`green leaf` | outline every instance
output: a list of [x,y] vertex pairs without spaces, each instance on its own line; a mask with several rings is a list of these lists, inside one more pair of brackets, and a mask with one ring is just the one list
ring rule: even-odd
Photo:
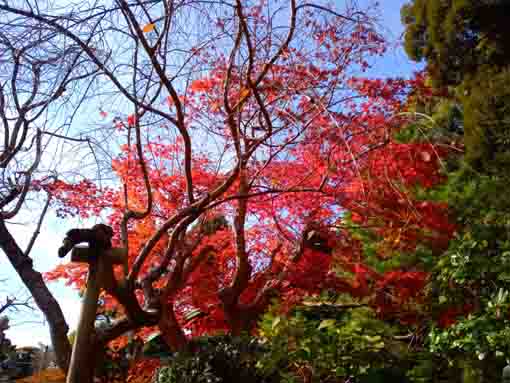
[[273,319],[271,327],[273,331],[276,328],[281,321],[281,317],[278,316]]
[[327,320],[322,320],[318,327],[319,330],[324,328],[328,328],[332,327],[336,324],[336,320],[334,319],[325,319]]
[[366,340],[372,343],[378,342],[382,339],[381,336],[377,335],[373,336],[365,335],[365,339],[368,339]]

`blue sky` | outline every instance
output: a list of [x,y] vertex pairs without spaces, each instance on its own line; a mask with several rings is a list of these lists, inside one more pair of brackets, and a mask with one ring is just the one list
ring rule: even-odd
[[[410,0],[379,0],[380,20],[380,28],[382,32],[388,39],[390,43],[389,49],[385,56],[376,62],[370,72],[371,75],[381,77],[404,77],[408,76],[421,67],[417,64],[409,59],[401,46],[401,40],[404,29],[400,19],[400,8]],[[357,3],[361,6],[374,3],[374,0],[358,0]]]
[[[377,60],[372,69],[366,74],[372,77],[407,77],[420,67],[408,59],[398,43],[403,31],[400,21],[400,7],[408,1],[400,0],[380,0],[380,23],[382,31],[391,43],[390,48],[384,57]],[[78,225],[90,226],[90,222],[73,222],[50,219],[42,233],[32,253],[36,268],[40,271],[49,271],[61,261],[56,256],[58,248],[68,228]],[[12,317],[12,327],[7,332],[8,337],[18,346],[35,345],[39,343],[50,344],[48,329],[44,324],[42,315],[38,311]],[[77,293],[71,288],[59,283],[53,283],[50,287],[61,305],[71,329],[75,328],[79,316],[80,302]],[[19,279],[4,256],[0,256],[0,279],[9,278],[9,286],[0,286],[0,299],[2,299],[4,291],[17,294],[19,296],[26,295]],[[27,242],[33,226],[29,224],[24,226],[11,226],[16,238],[26,238]],[[357,3],[362,7],[369,4],[373,4],[374,0],[358,0]],[[30,222],[31,218],[29,211],[25,217],[17,220],[21,221]]]

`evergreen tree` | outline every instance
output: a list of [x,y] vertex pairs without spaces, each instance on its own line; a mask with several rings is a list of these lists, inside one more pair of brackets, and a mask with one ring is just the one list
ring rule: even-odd
[[499,172],[510,164],[510,121],[507,116],[510,103],[510,29],[507,24],[510,11],[510,2],[503,0],[415,0],[402,8],[402,21],[406,25],[405,40],[405,47],[408,54],[413,60],[426,62],[428,72],[435,86],[442,87],[448,86],[453,88],[464,112],[464,126],[466,153],[466,161],[477,170],[490,173]]

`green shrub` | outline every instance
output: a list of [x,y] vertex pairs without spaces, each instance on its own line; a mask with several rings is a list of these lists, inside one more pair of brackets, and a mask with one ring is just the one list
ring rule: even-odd
[[277,382],[271,377],[263,376],[256,368],[257,360],[266,351],[257,340],[248,336],[238,337],[224,335],[220,336],[200,338],[192,343],[193,353],[183,353],[174,355],[167,366],[162,367],[157,374],[157,383],[223,383],[231,382],[254,383],[268,383]]

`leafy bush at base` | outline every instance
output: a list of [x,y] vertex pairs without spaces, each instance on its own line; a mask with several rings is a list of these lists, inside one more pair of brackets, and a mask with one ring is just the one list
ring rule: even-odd
[[406,373],[413,363],[408,360],[410,350],[407,343],[395,340],[395,328],[378,319],[372,309],[363,305],[347,307],[340,304],[321,304],[313,306],[300,306],[288,315],[280,315],[276,305],[264,315],[260,325],[261,335],[266,341],[268,350],[258,364],[259,368],[267,374],[279,374],[281,382],[300,382],[304,381],[321,382],[376,382],[380,381],[407,382]]
[[256,367],[257,361],[265,351],[256,339],[249,337],[235,337],[228,335],[221,336],[200,338],[194,341],[192,347],[195,352],[178,354],[173,357],[168,365],[161,368],[157,374],[156,383],[224,383],[231,382],[254,383],[269,383],[278,382],[272,377],[264,377]]

